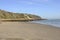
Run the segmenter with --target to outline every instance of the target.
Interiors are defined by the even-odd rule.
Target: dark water
[[[43,20],[37,21],[33,21],[33,23],[38,23],[43,24],[52,25],[58,27],[60,27],[60,19],[51,19],[49,20]]]

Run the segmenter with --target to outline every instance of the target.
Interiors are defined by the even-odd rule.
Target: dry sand
[[[28,23],[14,22],[2,22],[4,23],[0,24],[0,40],[60,40],[60,28],[57,28],[52,26],[39,24],[32,23]]]

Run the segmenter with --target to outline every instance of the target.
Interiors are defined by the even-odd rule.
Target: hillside
[[[17,19],[21,20],[22,19],[27,20],[25,19],[29,20],[32,19],[30,20],[35,19],[33,20],[41,19],[41,17],[36,15],[29,14],[23,13],[17,13],[9,12],[4,10],[0,10],[0,19]]]

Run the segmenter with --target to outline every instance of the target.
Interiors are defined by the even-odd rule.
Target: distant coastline
[[[0,17],[1,21],[32,21],[41,20],[45,20],[47,19],[42,19],[42,17],[36,15],[24,13],[18,13],[8,12],[4,10],[0,10]]]

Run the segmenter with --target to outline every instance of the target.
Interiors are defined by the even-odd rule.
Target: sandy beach
[[[2,22],[0,25],[0,40],[60,40],[60,28],[52,27],[54,26],[40,24],[32,23],[28,23],[24,22],[26,23],[22,22]]]

